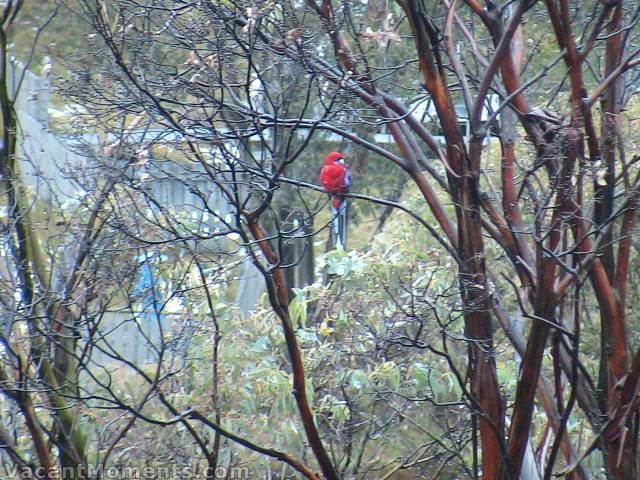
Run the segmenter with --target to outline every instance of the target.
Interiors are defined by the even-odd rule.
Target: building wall
[[[46,204],[63,205],[66,201],[76,199],[83,193],[75,180],[93,163],[87,153],[83,154],[81,142],[66,138],[52,131],[49,112],[52,108],[49,79],[24,70],[24,65],[14,61],[10,79],[11,93],[15,96],[17,91],[16,107],[19,123],[19,166],[23,184],[27,186],[26,190],[34,199]],[[100,345],[107,351],[112,348],[125,358],[138,364],[157,359],[157,350],[162,343],[160,331],[164,329],[170,339],[172,330],[179,327],[188,333],[188,319],[176,314],[164,314],[158,317],[151,313],[118,311],[106,313],[100,321],[100,331],[106,336]],[[174,176],[180,172],[166,171],[151,177],[150,187],[155,198],[162,204],[185,210],[185,214],[203,209],[202,199],[190,190],[195,188],[208,194],[206,199],[208,207],[223,213],[229,211],[229,206],[225,204],[209,182],[191,172],[189,178]],[[246,262],[239,267],[236,303],[243,315],[247,315],[264,292],[264,280],[252,264]],[[109,362],[109,355],[95,348],[91,360],[99,363]],[[202,243],[202,248],[220,249],[220,240]],[[97,142],[97,135],[92,138],[83,135],[82,140]],[[180,342],[173,342],[176,349]],[[182,339],[182,344],[189,339]]]

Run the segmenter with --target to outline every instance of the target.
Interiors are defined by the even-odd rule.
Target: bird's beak
[[[339,159],[334,162],[334,163],[338,165],[342,165],[344,164],[344,160],[343,159]]]

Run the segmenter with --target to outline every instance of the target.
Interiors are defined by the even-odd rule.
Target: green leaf
[[[300,295],[299,296],[296,291],[296,296],[292,300],[289,305],[289,310],[293,324],[299,328],[306,328],[307,318],[307,306],[306,299],[304,294]]]
[[[418,391],[423,391],[427,389],[429,385],[430,381],[431,369],[426,365],[417,361],[412,367],[410,371],[410,374],[413,378],[415,386]]]
[[[362,369],[358,369],[353,371],[350,378],[350,384],[353,389],[360,391],[364,389],[369,383],[369,378],[367,374]]]

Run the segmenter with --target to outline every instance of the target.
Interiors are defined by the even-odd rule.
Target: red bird
[[[342,201],[342,194],[349,192],[350,182],[350,172],[348,168],[344,163],[344,158],[342,154],[338,152],[330,152],[327,156],[323,167],[320,174],[320,181],[325,190],[331,197],[333,207],[337,210],[340,208]]]
[[[332,207],[331,234],[331,244],[336,247],[346,249],[347,233],[348,204],[344,195],[349,192],[351,176],[348,168],[344,163],[344,158],[342,154],[338,152],[331,152],[327,156],[323,167],[320,174],[320,181],[326,192],[330,195]]]

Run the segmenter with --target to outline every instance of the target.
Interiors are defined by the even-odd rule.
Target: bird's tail
[[[333,247],[338,248],[346,249],[347,241],[348,200],[343,197],[334,196],[331,200],[332,206],[331,210],[332,214],[331,238]]]

